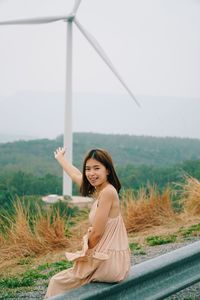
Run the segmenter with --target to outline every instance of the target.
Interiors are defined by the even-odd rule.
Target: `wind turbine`
[[[1,20],[0,25],[30,25],[43,24],[61,21],[67,22],[67,43],[66,66],[66,77],[65,100],[64,127],[64,146],[67,150],[65,155],[68,160],[72,162],[72,147],[73,143],[72,136],[72,28],[74,23],[80,31],[103,60],[110,69],[115,75],[121,83],[138,106],[141,106],[134,95],[115,68],[106,54],[96,40],[80,23],[77,19],[76,14],[80,5],[81,0],[75,0],[73,8],[70,14],[66,15],[57,16],[39,17],[32,18],[2,21]],[[72,195],[72,183],[69,177],[63,172],[63,195]]]

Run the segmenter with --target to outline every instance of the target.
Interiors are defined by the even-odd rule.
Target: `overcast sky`
[[[200,0],[82,0],[77,16],[81,24],[96,38],[126,82],[138,99],[143,96],[159,96],[166,97],[195,98],[199,105],[200,97]],[[8,98],[22,91],[36,91],[59,92],[64,91],[65,83],[66,28],[66,24],[62,22],[58,22],[47,25],[27,26],[0,26],[0,110]],[[127,93],[77,29],[74,26],[74,44],[73,61],[74,65],[73,82],[74,91],[78,93],[111,94],[127,98]],[[68,14],[74,5],[72,0],[0,0],[0,20],[14,18]],[[130,126],[131,133],[144,134],[144,131],[134,131]],[[133,115],[138,113],[133,102]],[[16,103],[11,103],[10,108],[14,111]],[[77,119],[75,126],[81,132]],[[0,127],[2,128],[6,131],[6,126],[4,122]],[[159,105],[155,112],[160,116]],[[195,126],[200,126],[195,119]],[[172,104],[170,109],[176,109]],[[102,126],[102,133],[106,127]],[[194,110],[198,109],[194,105]],[[147,123],[147,128],[151,126]]]

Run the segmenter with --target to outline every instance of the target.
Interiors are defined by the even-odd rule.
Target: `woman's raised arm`
[[[55,158],[59,163],[65,172],[71,177],[72,181],[76,183],[79,186],[81,186],[82,180],[82,174],[79,169],[78,169],[74,166],[68,161],[64,158],[65,150],[66,149],[59,147],[54,153]]]

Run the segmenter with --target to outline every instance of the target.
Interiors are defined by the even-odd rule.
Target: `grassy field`
[[[51,276],[56,273],[71,266],[71,264],[65,260],[64,251],[75,251],[81,247],[81,238],[88,228],[88,209],[80,210],[73,207],[64,208],[63,203],[54,207],[45,208],[40,204],[40,200],[33,197],[33,199],[16,199],[12,213],[2,212],[0,222],[0,299],[15,299],[16,294],[33,290],[39,285],[45,289]],[[179,187],[179,207],[174,208],[172,199],[174,191],[166,189],[161,195],[154,186],[142,189],[136,194],[131,191],[124,192],[121,196],[121,209],[129,237],[130,248],[134,255],[145,254],[145,247],[181,241],[200,236],[200,183],[196,178],[187,177],[184,184]]]

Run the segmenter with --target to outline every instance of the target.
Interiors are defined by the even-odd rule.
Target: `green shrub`
[[[182,236],[186,238],[190,236],[199,236],[200,234],[200,223],[197,224],[193,225],[192,225],[188,228],[180,228],[179,232]]]
[[[0,279],[0,287],[3,288],[3,287],[12,288],[23,287],[32,286],[34,283],[34,279],[31,277],[24,277],[20,278],[16,277],[12,277],[10,278],[6,278]]]
[[[72,266],[72,263],[65,261],[67,260],[62,260],[62,261],[50,263],[47,263],[39,266],[35,269],[31,269],[26,271],[22,274],[18,276],[14,276],[3,278],[0,279],[0,289],[6,288],[11,289],[13,289],[21,287],[29,287],[35,285],[36,281],[39,279],[47,280],[53,275],[59,272]]]
[[[134,255],[144,255],[146,254],[144,250],[138,243],[133,242],[129,244],[129,247],[131,251],[132,251]]]
[[[170,235],[168,236],[150,236],[145,239],[148,245],[152,246],[164,244],[171,243],[176,241],[176,235]]]

